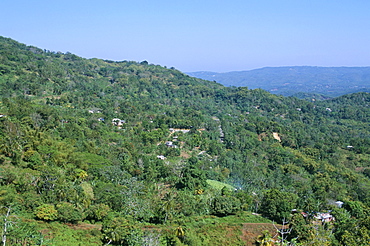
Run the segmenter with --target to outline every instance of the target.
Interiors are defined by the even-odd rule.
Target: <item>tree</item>
[[[291,228],[291,232],[288,236],[289,239],[291,240],[295,238],[298,238],[299,241],[304,241],[308,238],[309,234],[310,227],[308,223],[313,223],[310,221],[307,222],[303,216],[299,213],[297,213],[292,216],[289,226]]]
[[[364,246],[369,245],[370,241],[370,220],[368,214],[368,209],[363,204],[355,202],[349,202],[346,206],[351,212],[348,211],[343,208],[337,208],[333,209],[332,213],[336,220],[334,224],[334,232],[335,237],[341,244],[350,246],[359,245]],[[357,215],[361,218],[351,217],[351,214],[357,214],[358,211],[363,211],[363,214],[359,214]]]
[[[10,226],[11,222],[10,220],[9,222],[10,210],[11,212],[11,207],[8,207],[5,215],[3,220],[4,220],[3,228],[2,233],[2,240],[3,246],[7,245],[6,244],[7,238],[6,240],[8,228]]]
[[[164,223],[166,223],[168,219],[171,219],[174,213],[176,205],[176,203],[175,196],[177,195],[170,191],[165,194],[162,200],[162,208],[165,215],[164,219]]]
[[[178,182],[177,187],[181,189],[182,188],[186,188],[194,191],[198,189],[203,189],[207,187],[206,177],[204,172],[202,170],[195,168],[189,167],[185,167],[182,172],[182,179]]]
[[[108,214],[111,210],[108,205],[99,203],[101,204],[96,204],[89,207],[88,214],[88,219],[90,219],[96,221],[100,221],[104,219]]]
[[[83,218],[83,216],[82,211],[78,210],[73,204],[67,202],[63,202],[56,205],[56,206],[58,213],[58,219],[64,222],[66,222],[77,223],[77,222],[82,220]]]
[[[112,218],[113,214],[111,214],[111,217],[106,219],[103,221],[102,230],[103,236],[107,246],[108,244],[117,245],[130,245],[129,242],[134,239],[136,235],[140,234],[140,230],[138,226],[133,222],[127,219],[120,216]]]
[[[290,218],[291,211],[294,207],[297,199],[297,195],[291,193],[285,192],[280,191],[276,189],[272,189],[266,191],[263,198],[262,203],[259,210],[262,215],[267,217],[275,221],[280,221],[285,218]]]
[[[211,206],[212,210],[212,214],[219,216],[225,216],[233,214],[240,210],[240,206],[241,206],[240,200],[232,196],[216,196],[212,201]]]

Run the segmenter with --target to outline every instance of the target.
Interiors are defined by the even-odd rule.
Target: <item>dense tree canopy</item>
[[[169,69],[146,62],[115,62],[96,59],[85,59],[69,53],[56,53],[24,45],[10,39],[0,37],[0,161],[1,206],[12,208],[12,212],[25,220],[41,221],[75,224],[84,221],[103,224],[101,242],[116,245],[130,245],[129,242],[155,239],[157,235],[141,229],[147,224],[156,225],[175,223],[189,216],[208,215],[223,217],[245,210],[257,212],[273,220],[290,219],[292,208],[309,213],[332,210],[334,201],[343,200],[346,205],[336,211],[338,218],[334,225],[332,241],[344,245],[355,245],[357,236],[369,237],[370,231],[368,220],[370,181],[370,93],[356,93],[325,101],[310,102],[291,97],[276,96],[260,89],[228,88],[216,83],[190,77],[175,69]],[[186,239],[163,232],[158,237],[162,244],[185,243]],[[299,221],[302,229],[296,230],[297,234],[314,230],[309,221]],[[11,235],[10,240],[24,240],[20,233]],[[355,222],[360,223],[356,230],[347,230]],[[340,219],[347,214],[353,219]],[[309,236],[301,236],[301,240],[308,240]]]

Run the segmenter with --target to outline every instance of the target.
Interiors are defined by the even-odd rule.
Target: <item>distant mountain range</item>
[[[200,71],[202,72],[189,72],[188,75],[199,78],[218,82],[226,86],[247,87],[250,89],[260,88],[275,94],[279,94],[285,96],[310,97],[321,97],[326,98],[335,97],[346,94],[358,92],[370,92],[370,67],[324,67],[302,66],[293,66],[291,67],[268,67],[246,71],[238,71],[222,73],[210,72]]]

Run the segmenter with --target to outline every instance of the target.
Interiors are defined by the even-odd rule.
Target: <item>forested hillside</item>
[[[274,95],[261,89],[229,88],[217,83],[191,77],[173,68],[169,69],[143,61],[139,63],[130,61],[115,62],[97,59],[85,59],[70,53],[53,52],[21,44],[11,39],[0,37],[0,88],[1,92],[0,113],[0,194],[3,240],[8,245],[81,245],[162,245],[248,245],[242,234],[246,223],[281,223],[285,217],[293,231],[284,240],[303,245],[368,245],[370,241],[370,124],[370,94],[365,92],[346,95],[334,99],[314,102]],[[336,218],[330,222],[318,221],[317,215],[325,211]],[[342,201],[344,206],[338,207],[337,201]],[[261,231],[267,241],[268,234]]]
[[[192,76],[218,82],[226,86],[246,86],[253,89],[260,88],[275,94],[287,96],[296,96],[301,97],[304,95],[296,93],[305,93],[304,98],[319,99],[323,99],[340,96],[345,94],[361,92],[370,92],[370,67],[323,67],[301,66],[293,67],[268,67],[246,71],[240,71],[220,73],[208,72],[193,72],[188,74]]]

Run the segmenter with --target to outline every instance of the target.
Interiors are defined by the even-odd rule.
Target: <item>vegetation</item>
[[[292,229],[287,240],[318,245],[368,245],[370,236],[369,210],[370,204],[370,94],[365,92],[347,95],[324,101],[307,101],[296,98],[273,95],[261,89],[228,88],[216,83],[190,77],[173,68],[169,69],[146,62],[115,62],[96,59],[85,59],[69,53],[58,53],[27,46],[10,39],[0,37],[0,88],[1,92],[0,113],[0,200],[2,221],[3,243],[9,245],[78,245],[82,242],[87,245],[225,245],[225,241],[238,245],[245,244],[243,232],[249,223],[280,223],[285,217]],[[335,218],[332,222],[317,222],[316,213],[330,211]],[[345,202],[341,208],[334,205],[337,200]],[[258,234],[268,235],[263,229]],[[292,215],[292,209],[299,212]]]

